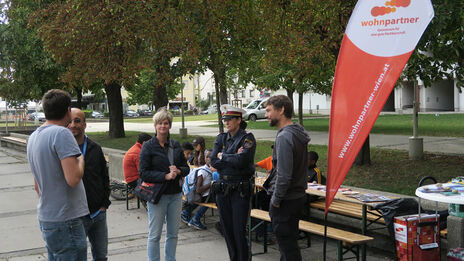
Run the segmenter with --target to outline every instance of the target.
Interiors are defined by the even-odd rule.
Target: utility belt
[[[250,180],[250,176],[246,176],[230,175],[220,175],[219,179],[225,181],[239,182],[242,181],[248,181]]]
[[[248,179],[249,180],[239,181],[229,181],[225,182],[225,180],[221,180],[213,182],[211,185],[211,192],[215,193],[216,194],[223,194],[224,196],[228,195],[228,194],[236,191],[239,192],[241,197],[250,197],[252,194],[254,186],[252,182]]]

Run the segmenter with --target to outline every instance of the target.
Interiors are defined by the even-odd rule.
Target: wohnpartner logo
[[[383,26],[388,27],[386,26],[392,25],[407,24],[416,23],[419,21],[419,17],[410,17],[408,18],[404,17],[400,17],[402,18],[386,19],[377,19],[361,21],[361,23],[362,27],[369,26]]]
[[[385,6],[376,6],[371,9],[371,13],[373,17],[385,15],[391,13],[396,12],[397,8],[402,7],[407,7],[411,4],[411,0],[390,0],[392,1],[387,1],[385,2]]]
[[[384,26],[406,24],[416,23],[419,21],[419,17],[400,17],[402,18],[384,19],[379,19],[367,20],[361,21],[361,27],[372,26]],[[411,0],[392,0],[385,2],[385,6],[376,6],[371,9],[371,15],[375,17],[385,15],[391,13],[396,12],[397,7],[407,7],[411,4]]]

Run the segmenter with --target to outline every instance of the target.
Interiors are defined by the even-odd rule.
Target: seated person
[[[205,163],[205,159],[206,145],[205,140],[202,136],[198,136],[193,140],[192,145],[194,149],[193,154],[189,160],[189,165],[192,166],[196,167],[203,166]]]
[[[184,153],[185,159],[187,159],[187,162],[190,166],[189,162],[190,164],[191,159],[193,159],[193,152],[194,148],[192,144],[189,142],[183,142],[181,146]]]
[[[309,183],[313,183],[315,182],[319,184],[325,185],[326,183],[326,178],[322,175],[320,170],[319,169],[316,164],[318,160],[319,157],[317,152],[313,151],[309,151],[308,154],[308,181]]]
[[[269,174],[272,168],[272,155],[260,161],[255,164],[255,167],[259,167],[267,170],[268,175]],[[273,150],[274,145],[271,145],[271,149]]]
[[[210,191],[211,186],[213,178],[213,172],[217,171],[210,164],[210,160],[212,151],[208,149],[205,155],[205,159],[206,163],[205,165],[191,171],[194,171],[198,169],[197,176],[197,180],[195,188],[196,192],[202,195],[201,202],[214,202],[213,198],[209,197]],[[197,204],[193,204],[185,203],[181,215],[181,220],[188,225],[200,230],[205,230],[206,226],[201,223],[201,219],[207,211],[208,207],[203,206],[198,210],[193,218],[190,218],[192,213],[198,206]]]
[[[123,173],[125,181],[131,189],[135,188],[137,184],[137,180],[139,177],[139,156],[142,146],[144,142],[149,140],[153,137],[146,133],[140,133],[138,136],[137,141],[126,153],[123,160]]]

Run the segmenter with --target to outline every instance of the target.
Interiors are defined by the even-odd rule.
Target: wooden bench
[[[127,210],[131,209],[129,207],[129,187],[128,183],[124,180],[122,182],[125,186],[126,194],[125,192],[126,209]],[[136,195],[133,196],[137,199],[137,209],[140,209],[140,198]],[[132,192],[133,193],[135,193],[133,189]]]
[[[362,219],[362,206],[358,204],[347,202],[336,200],[335,199],[329,208],[329,212],[351,217]],[[385,220],[379,214],[368,211],[366,215],[367,220],[373,223],[378,223],[385,224]],[[310,203],[311,207],[324,211],[325,209],[325,200],[320,200]],[[447,237],[447,229],[445,229],[440,231],[440,235],[443,239]]]
[[[448,230],[446,229],[444,229],[440,231],[440,236],[443,238],[447,238],[447,234]]]
[[[343,260],[343,255],[350,251],[354,253],[358,261],[359,259],[359,245],[364,244],[368,242],[373,240],[374,238],[367,236],[331,227],[327,227],[327,237],[338,241],[337,242],[338,260]],[[324,236],[324,226],[319,224],[314,223],[302,220],[299,220],[299,229],[302,231],[321,236]],[[270,222],[269,212],[257,209],[252,209],[250,215],[251,217],[265,221]],[[356,250],[352,249],[356,246]],[[266,242],[263,244],[266,245]]]
[[[213,209],[217,210],[217,206],[216,203],[200,203],[196,202],[195,204],[200,205],[198,206],[203,206]]]
[[[0,142],[2,147],[9,147],[23,151],[26,151],[27,144],[27,140],[26,139],[12,136],[3,136],[2,138],[1,136]]]

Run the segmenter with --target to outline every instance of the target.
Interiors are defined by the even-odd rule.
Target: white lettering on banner
[[[382,72],[377,79],[371,93],[362,110],[356,122],[352,127],[351,131],[338,156],[338,158],[343,159],[346,153],[350,147],[353,142],[353,140],[357,137],[358,131],[364,121],[365,117],[377,95],[379,89],[383,83],[387,73],[390,66],[389,64],[385,64]]]

